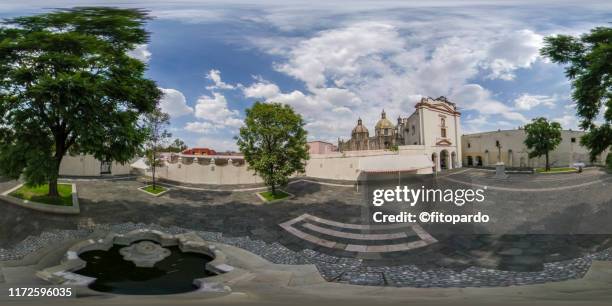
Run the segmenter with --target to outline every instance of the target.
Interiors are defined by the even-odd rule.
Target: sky
[[[480,1],[337,1],[264,0],[220,1],[167,0],[131,1],[80,1],[58,0],[37,1],[23,0],[0,3],[0,18],[49,12],[54,8],[103,5],[146,9],[154,18],[145,26],[151,35],[150,42],[133,50],[131,55],[148,63],[146,76],[156,81],[164,95],[159,106],[171,116],[170,132],[191,146],[209,147],[219,151],[236,150],[234,137],[242,124],[246,110],[256,101],[288,103],[304,117],[309,139],[336,142],[338,138],[348,138],[359,117],[371,131],[384,108],[389,119],[410,116],[420,98],[445,96],[460,108],[463,133],[517,128],[540,116],[559,122],[566,129],[577,129],[578,123],[571,97],[571,85],[564,75],[563,66],[552,63],[538,54],[545,36],[559,34],[579,35],[596,26],[608,26],[612,18],[612,1]]]

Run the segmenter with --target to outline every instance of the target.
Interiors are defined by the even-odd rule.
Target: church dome
[[[362,123],[361,117],[360,119],[359,117],[357,125],[353,128],[352,132],[353,134],[358,133],[368,133],[368,130]]]
[[[386,118],[386,114],[384,110],[383,111],[381,115],[381,118],[377,123],[375,127],[376,130],[383,129],[393,129],[394,127],[393,123],[389,120]]]

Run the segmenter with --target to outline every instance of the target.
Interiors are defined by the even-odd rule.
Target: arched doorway
[[[467,164],[468,166],[472,166],[474,165],[473,162],[473,157],[471,156],[467,156]]]
[[[443,149],[440,153],[440,169],[442,170],[449,169],[449,156],[448,151],[444,150]]]
[[[451,165],[452,169],[458,168],[457,167],[457,159],[456,152],[453,151],[451,154]]]
[[[477,156],[476,159],[476,166],[482,167],[483,165],[482,157],[481,156]]]

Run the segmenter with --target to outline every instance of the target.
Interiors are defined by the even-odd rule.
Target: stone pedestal
[[[120,254],[123,256],[124,260],[131,261],[138,267],[152,267],[158,262],[171,255],[171,251],[167,249],[162,247],[158,244],[148,241],[140,241],[142,242],[135,243],[127,247],[120,249]]]
[[[508,177],[506,173],[505,172],[505,166],[503,162],[499,162],[497,163],[496,164],[496,170],[494,178],[499,179],[505,179]]]

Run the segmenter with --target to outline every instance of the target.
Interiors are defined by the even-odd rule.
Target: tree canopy
[[[84,7],[69,9],[61,9],[48,13],[4,20],[5,27],[0,28],[0,91],[0,173],[13,178],[23,176],[28,184],[35,185],[49,182],[51,196],[57,195],[56,185],[61,160],[68,151],[91,154],[100,160],[129,161],[141,146],[146,137],[146,131],[137,123],[141,114],[153,111],[161,95],[154,81],[144,78],[145,64],[127,54],[138,45],[147,43],[149,36],[143,26],[149,18],[146,12],[138,9],[123,9],[100,7]]]
[[[525,125],[526,138],[524,142],[527,147],[530,151],[528,155],[531,158],[539,157],[545,154],[546,162],[546,171],[550,170],[549,159],[549,152],[554,150],[562,140],[561,133],[561,125],[556,122],[549,122],[546,118],[540,117],[532,120],[532,123]]]
[[[307,133],[304,128],[305,123],[300,115],[294,112],[290,106],[277,103],[266,103],[256,102],[251,108],[246,110],[246,115],[244,126],[240,128],[240,133],[237,139],[237,143],[247,162],[249,169],[255,171],[271,189],[274,194],[277,186],[285,186],[288,182],[289,176],[297,172],[305,172],[305,162],[309,157],[306,137]]]
[[[581,118],[580,127],[588,132],[581,140],[581,143],[589,148],[591,160],[595,159],[599,154],[612,146],[612,27],[596,27],[589,32],[577,37],[565,35],[559,35],[546,37],[544,46],[541,50],[541,54],[554,62],[566,65],[565,74],[572,82],[572,97],[576,104],[577,115]],[[603,123],[599,124],[594,123],[603,111]]]

